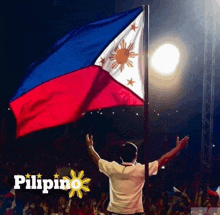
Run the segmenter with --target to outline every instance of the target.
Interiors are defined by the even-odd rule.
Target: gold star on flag
[[[126,84],[129,85],[134,86],[132,85],[136,82],[132,80],[132,77],[129,81],[127,78],[128,83]]]
[[[43,176],[39,173],[38,175],[37,175],[38,180],[39,179]]]
[[[132,30],[136,31],[134,30],[139,27],[134,26],[136,25],[134,24],[132,25],[131,26],[131,30]]]
[[[30,178],[31,175],[28,173],[24,176],[26,176],[26,178]]]
[[[54,178],[57,178],[58,180],[59,175],[56,173],[54,176]]]
[[[101,61],[100,62],[102,65],[103,66],[105,62],[105,58],[101,58]]]

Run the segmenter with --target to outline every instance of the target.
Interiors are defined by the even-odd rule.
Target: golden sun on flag
[[[123,40],[120,44],[120,49],[117,45],[114,50],[116,52],[112,54],[111,53],[110,57],[109,57],[111,61],[116,61],[112,64],[112,68],[115,69],[120,65],[120,71],[122,72],[124,68],[125,64],[129,67],[133,67],[133,63],[132,62],[129,58],[133,58],[139,55],[131,51],[134,47],[134,43],[131,43],[126,49],[126,43],[123,38]]]
[[[75,174],[74,170],[71,170],[70,172],[71,178],[70,178],[66,176],[62,178],[65,180],[69,180],[69,182],[71,189],[69,193],[69,198],[73,197],[76,191],[78,197],[81,198],[82,198],[83,195],[81,190],[86,191],[84,192],[88,192],[91,190],[86,186],[84,185],[89,183],[91,179],[87,178],[82,179],[82,178],[84,175],[84,171],[80,171],[78,177],[76,177],[76,172]]]

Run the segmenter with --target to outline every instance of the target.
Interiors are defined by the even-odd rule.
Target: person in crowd
[[[23,215],[37,215],[37,212],[35,203],[32,201],[28,202],[27,203],[23,210]]]
[[[64,196],[61,196],[59,200],[58,213],[62,214],[63,215],[65,214],[66,206],[66,200]]]
[[[83,211],[81,207],[81,202],[80,204],[79,199],[73,198],[72,200],[70,209],[69,214],[72,215],[83,215]]]
[[[94,162],[102,173],[103,173],[109,177],[110,185],[110,199],[109,204],[107,209],[110,215],[115,214],[143,214],[144,212],[142,200],[142,190],[144,185],[145,177],[145,166],[137,162],[138,151],[136,145],[130,142],[128,142],[121,147],[120,157],[122,162],[121,165],[114,161],[110,162],[100,158],[99,154],[94,150],[93,136],[86,134],[86,143],[88,151]],[[158,169],[159,169],[177,155],[181,150],[185,148],[189,140],[188,135],[181,140],[180,141],[178,136],[176,142],[176,147],[164,155],[159,159],[153,162],[149,162],[149,176],[157,174]]]
[[[107,201],[109,197],[108,198],[108,194],[107,194],[103,192],[102,191],[101,197],[99,201],[95,207],[96,211],[100,211],[99,212],[104,214],[107,213],[106,208],[107,210],[106,203]]]
[[[42,212],[43,210],[43,214],[45,215],[49,215],[49,203],[46,201],[44,201],[43,203],[42,201],[41,208],[40,208]]]

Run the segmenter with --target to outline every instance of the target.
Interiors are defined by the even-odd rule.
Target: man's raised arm
[[[188,142],[189,138],[190,137],[186,136],[180,141],[179,142],[179,137],[177,137],[176,143],[176,147],[162,156],[158,161],[158,169],[159,169],[173,158],[183,149],[185,148]]]
[[[97,166],[98,166],[99,160],[100,160],[100,156],[98,154],[94,149],[93,144],[93,135],[89,136],[89,134],[87,134],[86,137],[86,142],[87,148],[89,153],[92,158],[92,159]]]

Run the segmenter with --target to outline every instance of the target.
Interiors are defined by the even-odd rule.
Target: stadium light
[[[183,39],[182,41],[181,35],[160,34],[156,37],[152,38],[149,51],[149,85],[150,90],[149,94],[162,102],[171,102],[179,96],[182,91],[183,87],[183,83],[188,71],[186,66],[188,62],[189,55],[191,48]]]
[[[170,44],[165,44],[161,46],[155,51],[155,52],[152,57],[152,65],[154,69],[162,75],[172,75],[179,62],[180,54],[179,50],[174,45]]]

